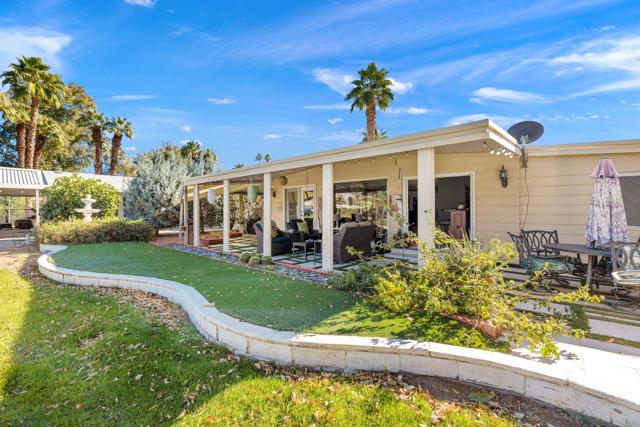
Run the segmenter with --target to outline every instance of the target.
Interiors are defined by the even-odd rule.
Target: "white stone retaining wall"
[[[637,390],[640,378],[640,365],[625,359],[630,357],[564,344],[563,349],[578,354],[579,363],[541,361],[534,356],[526,357],[428,342],[409,340],[347,336],[330,336],[278,331],[240,321],[219,311],[192,287],[168,280],[139,276],[86,272],[57,267],[48,260],[48,255],[42,255],[38,260],[40,272],[52,280],[71,285],[114,287],[139,290],[160,295],[181,306],[187,313],[194,325],[206,339],[223,345],[238,354],[251,358],[282,364],[342,371],[364,370],[398,372],[457,379],[510,391],[563,408],[579,412],[615,425],[640,425],[640,394]],[[592,365],[593,371],[587,370],[587,365]],[[614,365],[606,369],[608,363]]]

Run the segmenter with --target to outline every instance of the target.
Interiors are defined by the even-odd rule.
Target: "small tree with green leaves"
[[[82,208],[85,204],[80,200],[88,194],[95,200],[92,207],[101,210],[94,216],[98,218],[108,218],[117,217],[119,201],[119,195],[116,189],[111,185],[95,179],[85,179],[75,174],[70,176],[58,178],[45,192],[46,200],[41,212],[42,218],[46,220],[66,220],[70,218],[78,218],[80,214],[73,209]]]

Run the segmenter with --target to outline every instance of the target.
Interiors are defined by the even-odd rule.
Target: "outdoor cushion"
[[[279,230],[276,223],[272,219],[271,224],[271,229],[272,229],[271,233],[271,237],[274,238],[278,236],[278,232]]]
[[[560,273],[565,273],[570,272],[566,262],[563,259],[545,258],[532,257],[532,258],[521,260],[521,266],[528,269],[532,271],[540,271],[546,268],[548,271]]]
[[[301,222],[297,222],[297,225],[298,231],[304,232],[302,233],[306,234],[310,234],[308,224],[304,221],[299,221]]]
[[[272,240],[272,243],[286,243],[289,241],[289,237],[285,235],[281,236],[274,237]]]

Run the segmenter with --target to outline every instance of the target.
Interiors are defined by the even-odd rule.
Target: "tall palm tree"
[[[99,112],[95,110],[92,110],[82,117],[83,124],[91,130],[91,140],[94,147],[94,172],[99,175],[103,173],[103,162],[102,158],[103,154],[103,131],[107,121],[105,117]]]
[[[383,129],[377,129],[376,127],[374,140],[382,140],[387,138],[388,136],[387,131]],[[366,131],[362,133],[362,138],[361,143],[363,143],[368,142],[367,137],[368,139],[368,135]]]
[[[17,62],[9,65],[10,70],[1,74],[3,85],[8,85],[13,96],[18,100],[30,103],[30,110],[25,145],[25,167],[32,168],[37,130],[37,119],[41,105],[51,106],[56,108],[60,107],[65,85],[58,74],[49,73],[50,67],[42,62],[41,58],[21,56]]]
[[[180,150],[182,157],[192,159],[190,160],[196,161],[201,157],[202,151],[201,146],[199,141],[189,140],[180,148]]]
[[[6,92],[0,92],[0,110],[5,120],[14,124],[16,131],[16,151],[18,156],[17,163],[17,167],[21,168],[25,168],[25,157],[27,125],[29,118],[29,109],[27,105],[10,98]]]
[[[106,128],[108,132],[112,133],[111,153],[109,173],[111,175],[116,175],[118,170],[118,162],[120,157],[122,140],[123,136],[125,136],[130,139],[134,137],[134,132],[132,124],[126,119],[119,116],[110,119],[106,124]]]
[[[64,133],[58,122],[51,118],[45,115],[39,115],[38,120],[38,132],[36,138],[32,167],[33,169],[37,169],[39,166],[39,162],[44,148],[47,143],[52,140],[56,140],[60,141],[64,136]]]
[[[375,141],[376,132],[376,106],[380,108],[382,111],[386,110],[394,98],[391,88],[392,82],[387,78],[388,72],[385,68],[378,69],[375,63],[371,62],[365,69],[358,70],[359,79],[352,81],[353,88],[346,96],[345,100],[352,101],[351,106],[351,113],[355,109],[361,111],[364,109],[366,113],[367,131],[367,142]]]

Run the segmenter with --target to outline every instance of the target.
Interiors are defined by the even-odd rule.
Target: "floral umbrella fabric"
[[[597,248],[608,248],[611,241],[629,241],[628,229],[618,174],[610,158],[601,158],[591,175],[595,180],[588,221],[585,234],[587,246]]]

